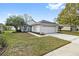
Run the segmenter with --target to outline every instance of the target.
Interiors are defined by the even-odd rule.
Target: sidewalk
[[[38,37],[44,37],[49,35],[40,35],[35,33],[29,32],[27,33],[34,35]]]
[[[42,37],[43,36],[30,32],[27,33],[34,35],[38,37]]]

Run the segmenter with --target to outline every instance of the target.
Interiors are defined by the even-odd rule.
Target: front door
[[[31,32],[32,30],[32,26],[29,26],[28,28],[28,32]]]

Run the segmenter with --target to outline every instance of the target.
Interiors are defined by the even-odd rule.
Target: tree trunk
[[[72,27],[70,25],[70,31],[72,31]]]
[[[14,26],[14,27],[16,31],[17,33],[18,31],[18,27]]]
[[[77,31],[77,27],[74,25],[75,26],[70,26],[70,31]]]
[[[21,32],[21,28],[20,25],[17,29],[17,32]]]

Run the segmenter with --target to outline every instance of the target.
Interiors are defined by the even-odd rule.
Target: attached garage
[[[56,33],[57,32],[57,28],[55,27],[48,26],[50,27],[46,26],[41,26],[42,28],[41,27],[41,32],[46,34],[49,33]]]
[[[58,32],[58,24],[54,23],[44,20],[41,21],[36,23],[32,25],[32,32],[34,32],[42,34],[47,34],[54,33]]]

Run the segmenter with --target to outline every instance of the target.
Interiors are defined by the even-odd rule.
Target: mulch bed
[[[5,48],[0,48],[0,56],[5,52],[7,47],[3,47]]]

